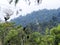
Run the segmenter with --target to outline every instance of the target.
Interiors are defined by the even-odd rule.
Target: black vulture
[[[8,16],[4,17],[5,21],[7,21],[10,17],[11,16]]]
[[[15,7],[16,5],[17,4],[19,0],[15,0]]]
[[[22,11],[22,9],[19,9],[19,11]]]
[[[37,0],[37,2],[38,4],[42,2],[42,0]]]
[[[10,0],[9,4],[11,4],[13,1],[14,0]]]
[[[38,5],[40,1],[41,0],[37,0]]]
[[[5,21],[6,21],[11,17],[9,16],[13,15],[13,11],[10,9],[6,9],[5,11],[4,9],[4,14],[5,12],[6,16],[4,16]]]

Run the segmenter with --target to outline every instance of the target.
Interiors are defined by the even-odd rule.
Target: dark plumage
[[[4,10],[5,15],[6,14],[4,17],[5,21],[6,21],[11,17],[9,16],[13,15],[13,11],[10,9],[5,9],[7,10]]]
[[[11,4],[13,1],[14,0],[10,0],[9,4]]]
[[[19,11],[22,11],[22,9],[19,9]]]
[[[5,21],[6,21],[11,17],[6,16],[5,18],[4,16]]]
[[[19,0],[15,0],[15,7],[16,5],[17,4]]]
[[[16,14],[17,15],[20,13],[17,11]]]
[[[38,5],[40,1],[41,0],[37,0]]]
[[[31,3],[32,2],[29,2],[29,6]]]
[[[29,39],[29,36],[27,36],[27,39]]]
[[[37,2],[39,5],[42,1],[43,0],[37,0]]]

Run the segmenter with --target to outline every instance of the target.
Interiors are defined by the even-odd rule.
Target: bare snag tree
[[[35,0],[35,4],[37,1],[37,4],[39,4],[43,1],[41,0]],[[31,1],[30,0],[24,0],[26,3],[28,1],[28,5],[32,4],[31,3]],[[19,1],[20,0],[15,0],[14,4],[15,2],[15,7],[16,5]],[[14,1],[12,0],[10,0],[9,3],[10,4]]]
[[[6,9],[5,8],[4,13],[7,15],[5,16],[4,17],[6,23],[8,19],[9,20],[11,15],[13,15],[13,11],[10,9]],[[15,0],[15,2],[12,0],[10,0],[9,3],[10,5],[13,1],[15,3],[15,7],[16,5],[19,1],[20,0]],[[42,1],[43,0],[35,0],[35,4],[37,1],[38,6]],[[22,0],[26,2],[28,1],[29,4],[27,5],[30,5],[32,3],[31,0]],[[19,9],[19,11],[17,9],[16,14],[16,16],[19,12],[20,11],[22,11],[22,9]]]
[[[6,23],[8,19],[9,20],[11,15],[13,15],[13,11],[10,9],[6,9],[5,11],[4,9],[4,13],[7,15],[5,16],[4,17]]]

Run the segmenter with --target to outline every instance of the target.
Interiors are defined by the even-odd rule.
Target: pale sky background
[[[19,0],[19,1],[16,7],[14,5],[14,1],[11,5],[7,2],[9,2],[9,0],[0,0],[0,19],[4,20],[4,18],[3,18],[5,15],[4,10],[6,9],[10,9],[15,13],[11,16],[10,20],[11,19],[15,18],[21,15],[24,16],[27,14],[31,13],[31,12],[40,10],[45,9],[56,9],[60,8],[60,0],[42,0],[42,3],[40,5],[36,5],[38,4],[33,2],[35,2],[35,0],[29,0],[32,2],[30,6],[27,4],[29,3],[27,3],[23,0]],[[21,9],[23,10],[20,12],[19,13],[17,16],[14,11],[18,10]]]

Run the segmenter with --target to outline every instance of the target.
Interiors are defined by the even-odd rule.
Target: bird
[[[15,0],[15,7],[16,5],[17,4],[19,0]]]
[[[22,9],[19,9],[19,11],[22,11]]]
[[[37,2],[38,4],[40,0],[37,0]]]
[[[9,4],[11,4],[13,1],[14,0],[10,0]]]
[[[42,2],[42,0],[37,0],[37,2],[38,4]]]
[[[5,11],[4,9],[4,13],[7,15],[5,16],[4,17],[6,23],[9,18],[10,20],[10,16],[13,15],[14,12],[10,9],[6,9]]]
[[[4,17],[5,21],[6,23],[7,21],[7,20],[11,17],[8,15]]]

